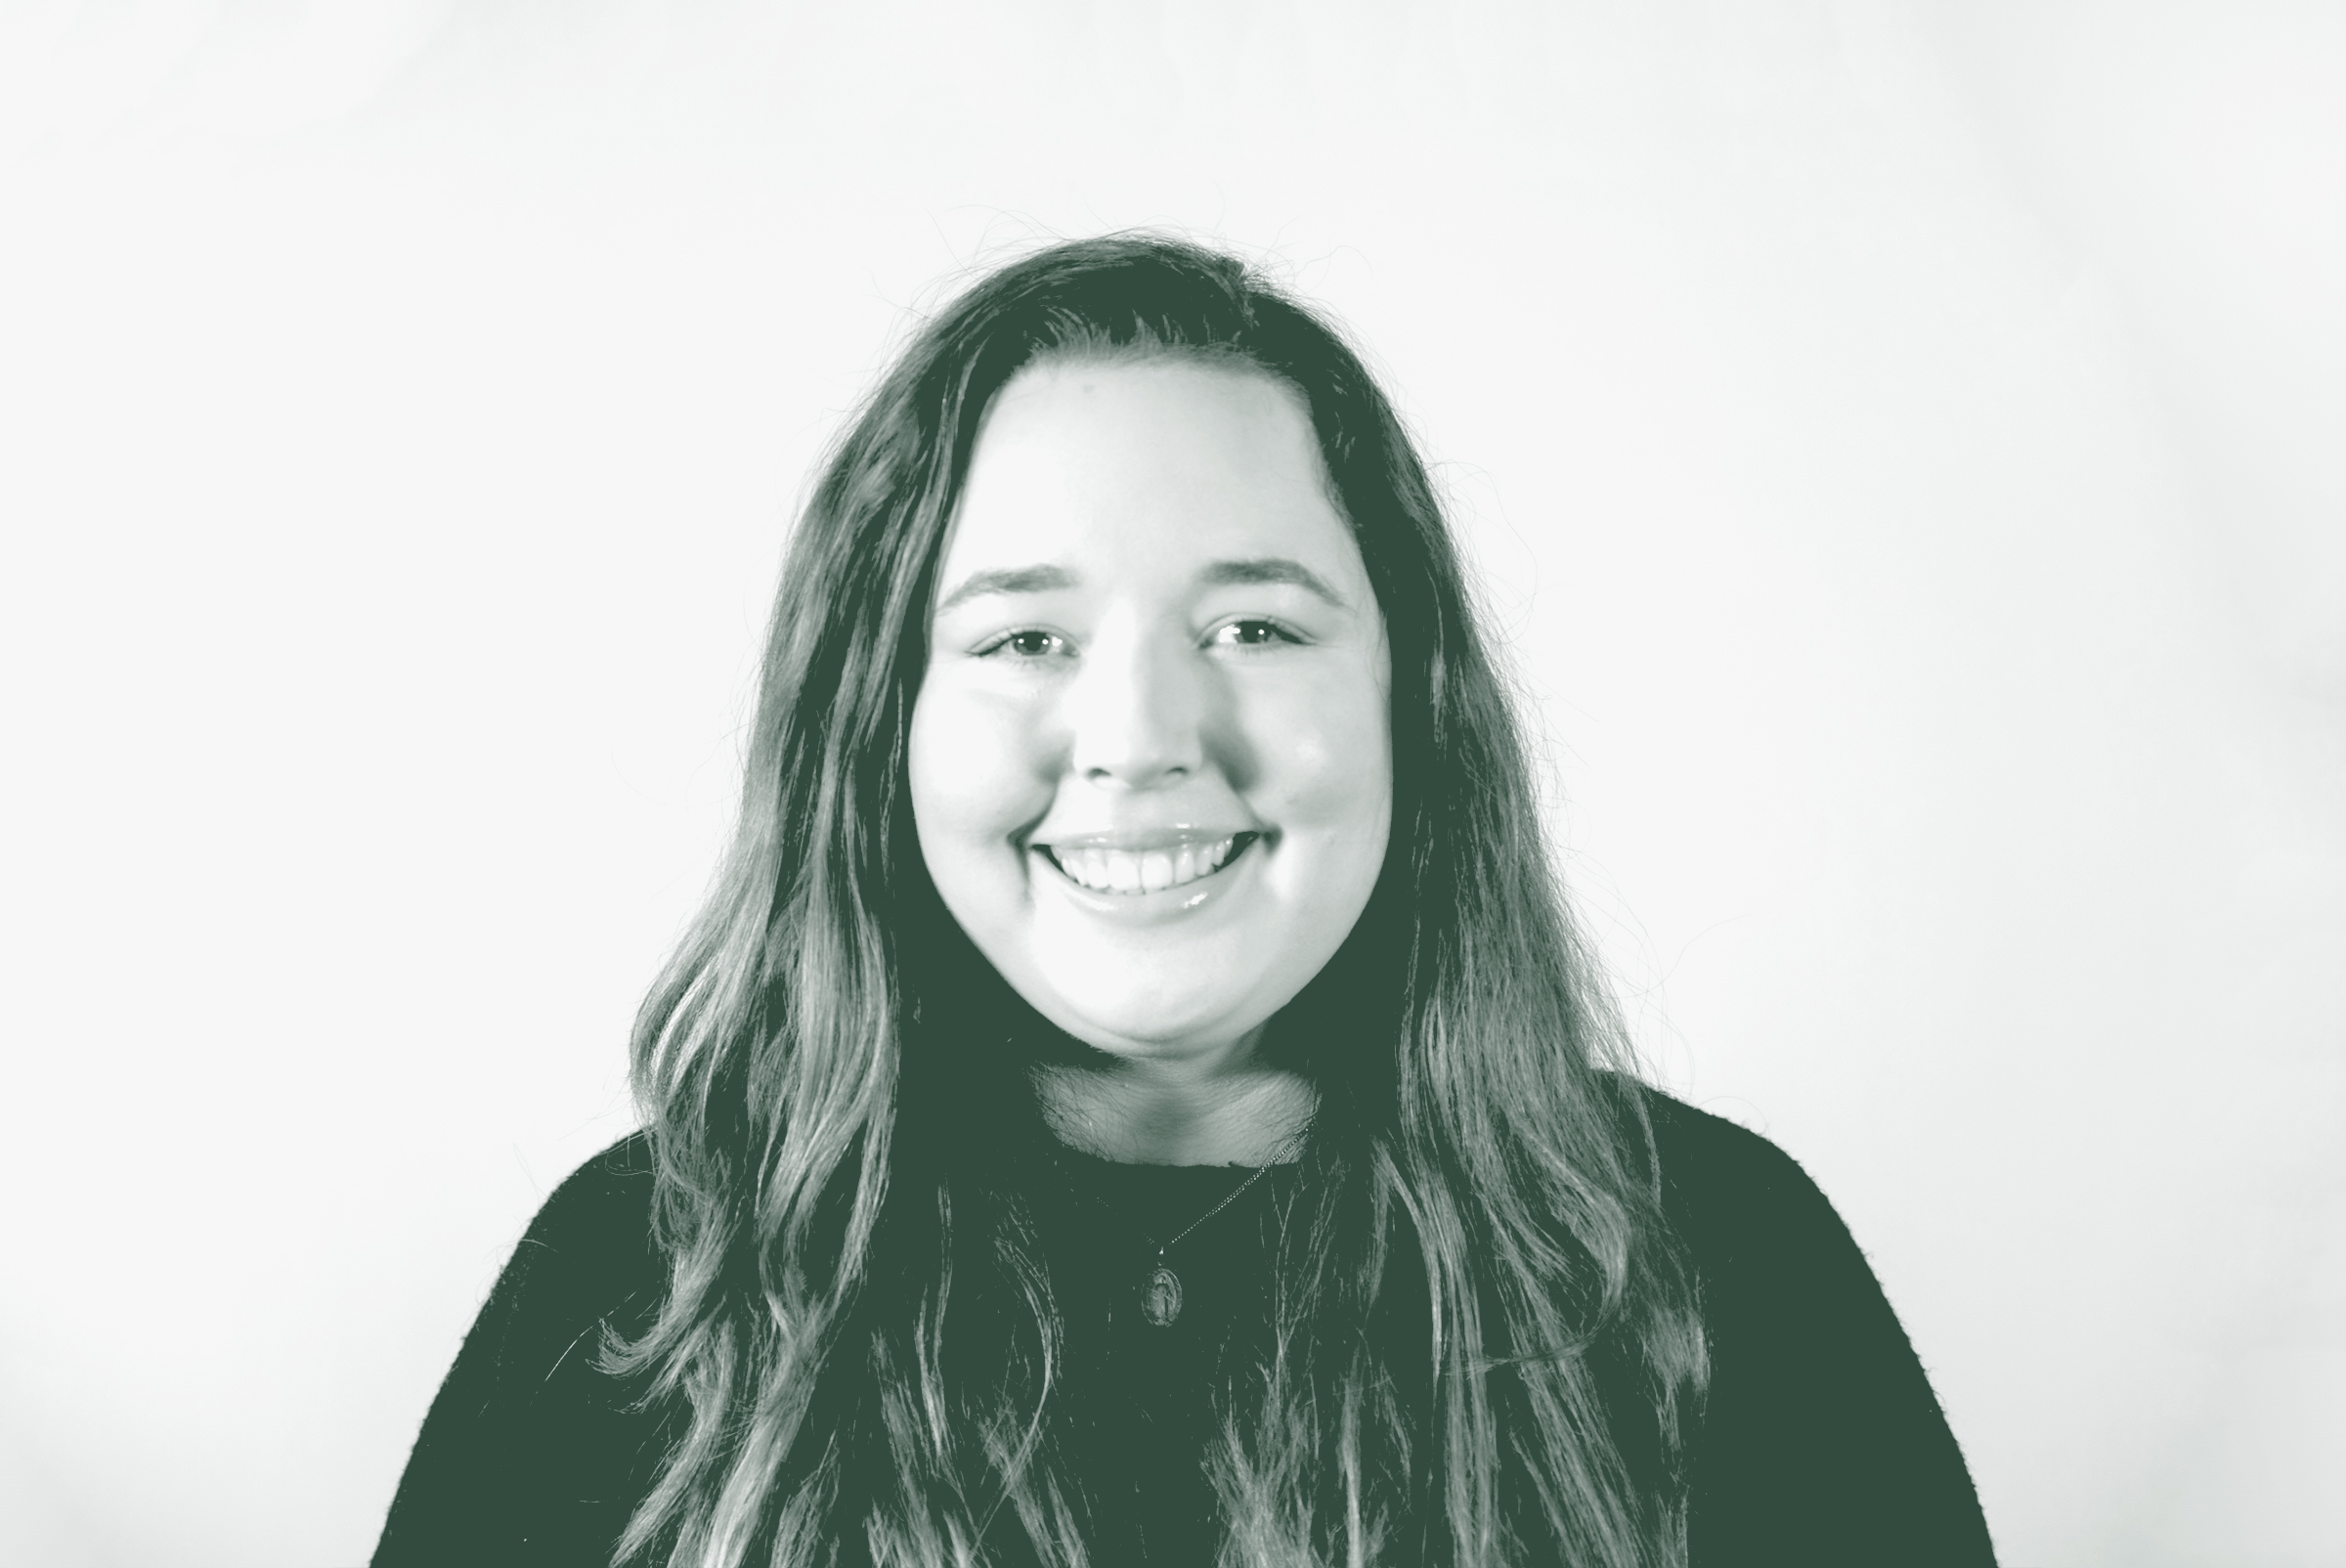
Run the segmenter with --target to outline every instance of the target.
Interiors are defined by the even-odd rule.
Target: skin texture
[[[1365,907],[1384,859],[1391,820],[1390,664],[1383,622],[1351,533],[1331,501],[1305,408],[1290,388],[1248,370],[1164,359],[1047,361],[1017,375],[989,408],[942,560],[928,667],[913,717],[908,768],[922,854],[948,910],[1027,1003],[1099,1055],[1085,1067],[1050,1069],[1037,1080],[1047,1113],[1067,1141],[1112,1158],[1167,1163],[1265,1163],[1310,1115],[1309,1087],[1254,1063],[1265,1025],[1334,954]],[[1234,836],[1239,847],[1223,869],[1179,887],[1137,894],[1089,891],[1060,868],[1087,849],[1201,856]]]

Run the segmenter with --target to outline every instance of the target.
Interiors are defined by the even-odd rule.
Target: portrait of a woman
[[[2338,1568],[2346,1352],[2346,5],[2113,0],[1480,0],[1463,5],[880,0],[58,0],[0,10],[0,1073],[12,1114],[0,1148],[0,1568]]]
[[[1970,1477],[1914,1350],[1827,1197],[1770,1142],[1646,1086],[1552,867],[1515,698],[1417,446],[1339,327],[1236,257],[1171,237],[1128,235],[1049,244],[983,276],[922,327],[838,438],[788,547],[766,641],[737,828],[709,900],[642,1007],[632,1045],[642,1127],[561,1184],[514,1251],[421,1427],[373,1561],[377,1564],[1115,1565],[1986,1565],[1993,1559]]]

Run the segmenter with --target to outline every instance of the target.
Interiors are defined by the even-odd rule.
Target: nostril
[[[1183,763],[1132,764],[1095,764],[1082,765],[1079,770],[1086,782],[1099,783],[1118,781],[1128,784],[1153,784],[1190,777],[1194,769]]]

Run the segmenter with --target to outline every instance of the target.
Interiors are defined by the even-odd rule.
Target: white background
[[[1934,1374],[2012,1568],[2346,1563],[2335,1491],[2346,1449],[2346,6],[2323,4],[1554,0],[1553,4],[803,5],[595,0],[116,3],[0,8],[0,868],[8,1136],[0,1144],[0,1560],[41,1565],[352,1565],[363,1561],[433,1386],[527,1214],[565,1171],[630,1125],[622,1068],[629,1017],[708,875],[730,803],[757,635],[787,523],[813,458],[921,306],[1035,238],[1161,223],[1257,254],[1358,330],[1438,460],[1543,728],[1569,871],[1663,1079],[1781,1141],[1843,1206]]]

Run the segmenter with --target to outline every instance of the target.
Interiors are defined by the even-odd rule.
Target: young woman
[[[1760,1139],[1639,1086],[1542,851],[1525,754],[1420,459],[1362,364],[1325,323],[1227,256],[1160,239],[1060,244],[978,283],[913,341],[836,451],[792,544],[771,626],[738,832],[717,889],[640,1015],[633,1063],[646,1125],[554,1194],[500,1279],[425,1422],[374,1561],[407,1563],[1462,1565],[1988,1564],[1991,1552],[1969,1478],[1916,1359],[1848,1233],[1795,1164]]]

